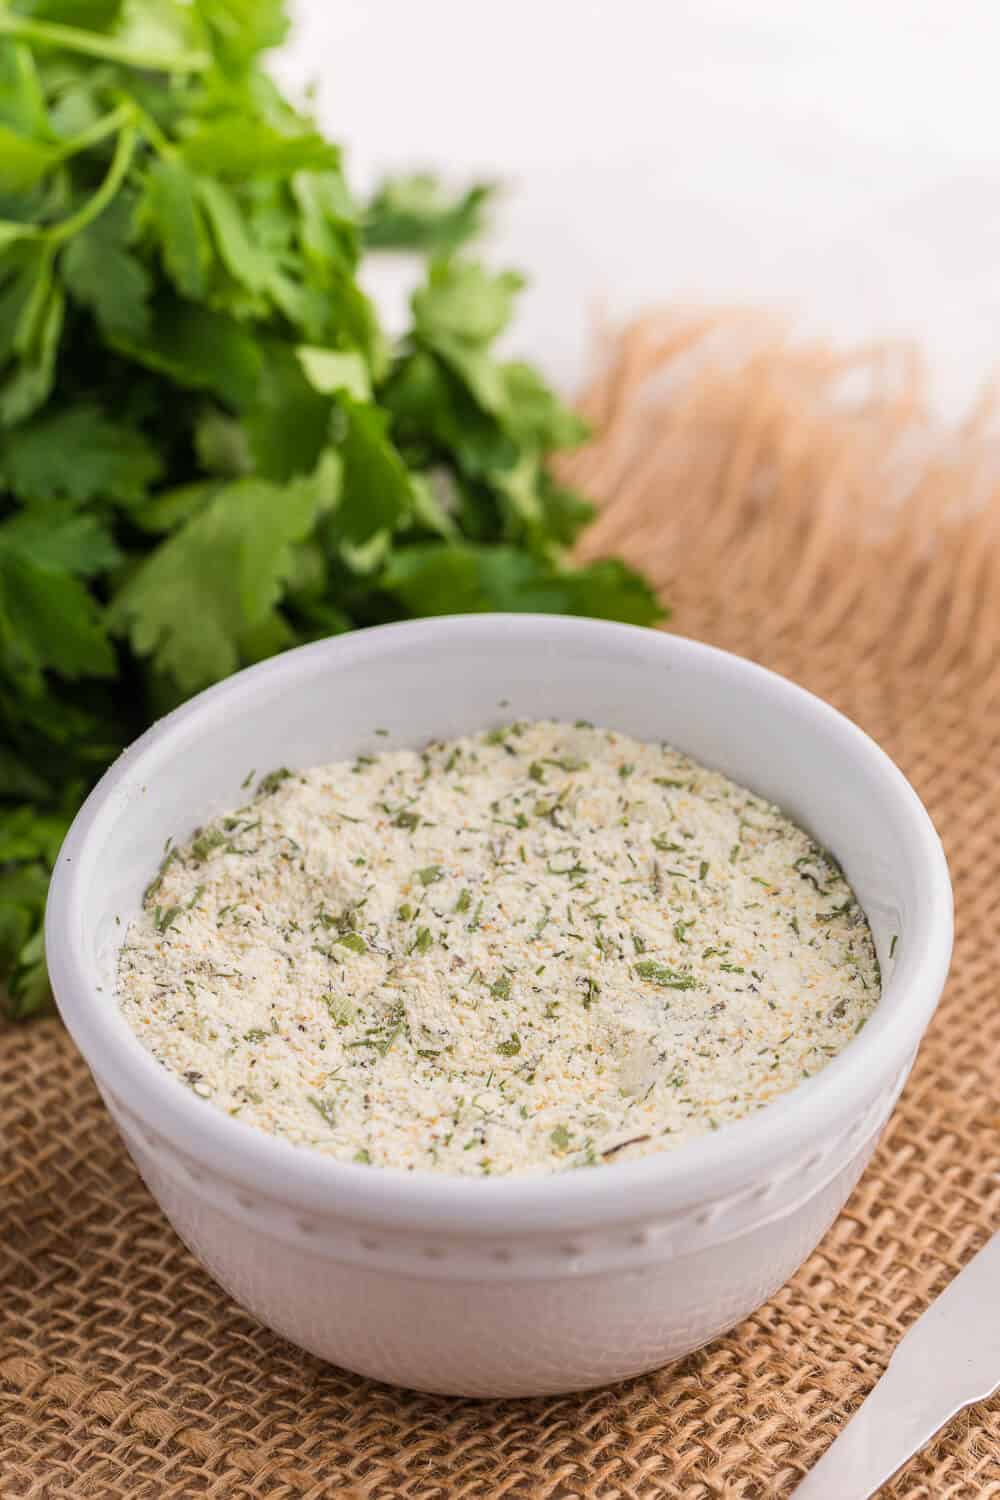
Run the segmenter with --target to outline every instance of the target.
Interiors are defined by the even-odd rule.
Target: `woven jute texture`
[[[903,1332],[1000,1223],[1000,654],[1000,505],[996,436],[986,407],[960,432],[938,433],[925,414],[917,363],[896,349],[845,357],[799,345],[752,318],[662,316],[630,330],[587,400],[602,435],[566,466],[603,504],[589,550],[621,551],[648,571],[673,607],[672,628],[759,659],[829,699],[876,736],[912,779],[943,833],[957,890],[957,949],[948,991],[890,1127],[845,1211],[797,1277],[735,1331],[675,1366],[610,1390],[558,1399],[480,1403],[402,1393],[325,1366],[266,1332],[216,1288],[170,1231],[133,1169],[74,1049],[55,1020],[0,1033],[0,1495],[12,1497],[259,1500],[432,1500],[482,1496],[532,1500],[745,1500],[786,1495],[874,1384]],[[900,1500],[1000,1497],[1000,1400],[960,1417],[883,1492]]]

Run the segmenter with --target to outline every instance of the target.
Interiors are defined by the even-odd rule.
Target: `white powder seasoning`
[[[166,859],[120,952],[119,1003],[150,1052],[212,1106],[284,1138],[346,1160],[475,1175],[549,1172],[660,1152],[747,1115],[821,1069],[860,1029],[880,998],[879,969],[866,919],[835,861],[777,808],[672,749],[585,724],[519,723],[478,736],[263,778],[248,804],[206,826]]]

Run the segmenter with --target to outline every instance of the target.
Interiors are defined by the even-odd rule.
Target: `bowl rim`
[[[765,1179],[782,1163],[848,1129],[881,1087],[910,1060],[936,1007],[950,962],[953,930],[952,891],[945,855],[931,819],[909,782],[884,751],[852,721],[814,694],[747,658],[671,633],[581,617],[491,613],[438,617],[383,625],[309,644],[235,674],[198,695],[153,725],[114,762],[79,810],[56,861],[47,902],[45,937],[52,986],[64,1022],[99,1083],[130,1113],[180,1153],[233,1183],[301,1210],[330,1213],[368,1225],[481,1235],[621,1224],[722,1197]],[[651,667],[677,658],[755,677],[762,691],[807,711],[847,756],[873,766],[918,847],[926,917],[903,950],[873,1015],[859,1035],[818,1073],[754,1114],[661,1154],[576,1172],[478,1179],[418,1169],[358,1166],[282,1140],[198,1101],[151,1056],[98,984],[98,977],[74,934],[82,929],[81,905],[95,863],[100,831],[115,819],[118,788],[148,761],[150,780],[175,741],[197,736],[199,724],[255,691],[263,681],[309,674],[326,657],[331,667],[373,657],[402,637],[429,650],[457,629],[486,640],[499,629],[529,636],[542,630],[548,639],[617,638],[648,655]]]

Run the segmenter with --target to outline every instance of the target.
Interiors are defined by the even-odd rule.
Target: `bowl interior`
[[[168,1081],[131,1032],[113,1001],[117,950],[169,839],[180,840],[206,819],[245,800],[247,780],[280,766],[296,768],[486,728],[516,718],[587,719],[643,739],[667,741],[779,804],[837,857],[869,917],[883,971],[883,1001],[859,1039],[815,1077],[752,1118],[727,1128],[726,1172],[790,1149],[794,1137],[821,1135],[828,1119],[850,1117],[876,1079],[907,1064],[936,1004],[951,952],[951,894],[943,852],[929,819],[905,778],[867,736],[820,700],[750,662],[678,637],[600,622],[537,616],[476,616],[435,619],[373,629],[300,649],[231,678],[156,725],[113,766],[80,813],[57,863],[47,917],[47,944],[55,988],[64,1017],[96,1074],[124,1087],[138,1109],[155,1093],[160,1116],[187,1130],[198,1108],[200,1147],[227,1161],[239,1137],[241,1154],[272,1155],[319,1192],[333,1171],[370,1180],[370,1173],[294,1150],[221,1116],[211,1123],[185,1089]],[[707,1145],[696,1142],[661,1158],[614,1168],[616,1183],[671,1180],[679,1192],[706,1159],[718,1160],[722,1134]],[[561,1187],[562,1198],[592,1191],[583,1181]],[[459,1189],[449,1182],[433,1188],[443,1199]],[[486,1193],[515,1180],[472,1184]],[[595,1182],[601,1172],[568,1175]],[[411,1175],[400,1191],[418,1188]]]

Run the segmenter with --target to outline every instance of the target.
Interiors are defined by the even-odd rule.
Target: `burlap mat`
[[[75,1052],[55,1020],[0,1034],[0,1126],[3,1226],[0,1259],[0,1494],[11,1497],[268,1500],[496,1497],[596,1500],[784,1496],[875,1382],[903,1331],[1000,1222],[1000,1006],[997,999],[1000,914],[1000,495],[989,415],[952,437],[935,434],[923,415],[916,368],[895,351],[839,360],[827,351],[792,348],[755,323],[707,318],[686,325],[668,318],[633,331],[589,401],[605,435],[569,466],[605,503],[591,550],[622,549],[650,571],[673,605],[675,629],[758,658],[832,700],[876,736],[913,779],[942,830],[957,888],[958,940],[950,988],[889,1131],[843,1215],[798,1276],[734,1333],[674,1367],[610,1390],[564,1399],[478,1403],[405,1394],[326,1367],[260,1328],[213,1285],[165,1224],[126,1157]],[[884,1493],[909,1500],[1000,1496],[1000,1400],[960,1418]]]

